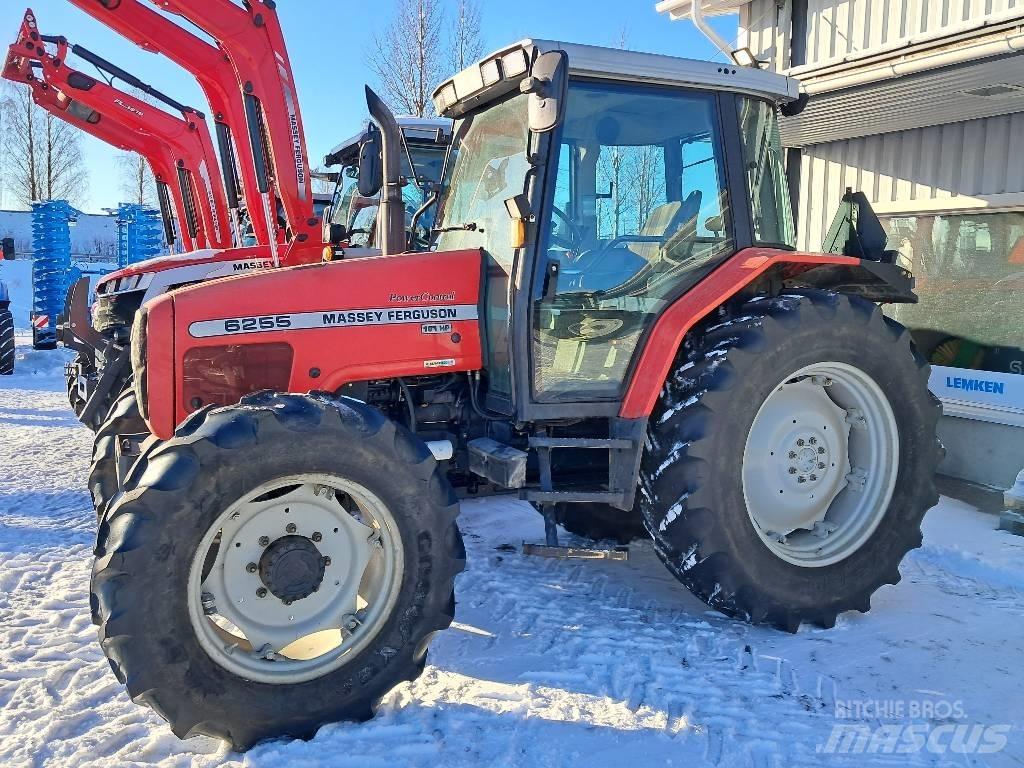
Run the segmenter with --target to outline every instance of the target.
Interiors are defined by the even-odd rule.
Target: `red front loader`
[[[912,279],[882,252],[853,255],[797,253],[775,116],[776,106],[797,97],[796,82],[762,71],[624,51],[529,40],[502,49],[437,88],[437,112],[457,120],[435,227],[435,252],[308,266],[194,286],[147,302],[133,329],[133,368],[137,399],[152,433],[100,526],[91,601],[103,650],[131,695],[166,718],[177,735],[211,734],[243,749],[268,736],[310,737],[325,721],[369,719],[381,695],[423,671],[429,639],[454,618],[454,579],[465,563],[457,521],[458,495],[513,490],[543,511],[549,545],[556,545],[556,524],[571,507],[580,521],[639,519],[669,571],[710,606],[739,619],[794,630],[804,621],[830,627],[843,610],[867,611],[874,590],[899,579],[898,563],[920,540],[920,518],[935,501],[937,403],[927,392],[928,371],[903,327],[883,316],[879,302],[913,301]],[[381,212],[385,253],[404,238],[398,185],[397,130],[383,106],[370,100],[385,141]]]
[[[144,157],[151,169],[157,186],[167,243],[173,243],[180,234],[174,220],[187,222],[191,191],[191,174],[180,174],[177,163],[179,159],[166,142],[149,134],[140,133],[128,125],[78,103],[47,83],[37,73],[37,62],[23,56],[18,45],[10,47],[3,73],[4,78],[27,86],[36,105],[58,118],[122,151],[135,152]],[[192,227],[182,227],[180,235],[183,246],[190,250],[196,246],[191,233],[198,225]],[[193,158],[180,158],[187,168],[196,168]]]
[[[196,75],[213,108],[224,183],[218,177],[216,158],[209,157],[205,179],[207,193],[196,195],[198,207],[208,199],[218,201],[209,211],[219,232],[233,223],[235,235],[209,242],[210,248],[149,262],[110,274],[97,285],[97,296],[90,318],[88,285],[83,282],[71,288],[61,334],[63,342],[80,353],[69,371],[69,395],[81,420],[95,430],[104,422],[115,399],[125,387],[130,372],[128,338],[133,316],[145,300],[173,288],[244,271],[265,269],[282,264],[313,263],[321,259],[319,221],[307,171],[305,140],[288,58],[273,5],[260,2],[241,7],[228,0],[191,1],[159,4],[193,22],[216,41],[211,45],[163,15],[132,0],[114,3],[91,0],[75,4],[148,50],[164,53]],[[67,89],[80,101],[103,89],[88,84],[88,93],[76,92],[62,56],[49,53],[44,61],[55,79],[62,75]],[[124,98],[125,114],[137,120],[141,132],[149,129],[153,111]],[[195,125],[196,133],[206,133],[205,121]],[[128,74],[117,71],[118,78],[134,81]]]

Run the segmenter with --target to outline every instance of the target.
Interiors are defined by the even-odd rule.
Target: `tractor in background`
[[[2,273],[0,273],[0,375],[13,375],[15,368],[15,330],[13,314],[10,309],[11,300],[8,288],[2,279]],[[16,256],[13,238],[4,238],[0,243],[2,247],[2,260],[13,260]]]

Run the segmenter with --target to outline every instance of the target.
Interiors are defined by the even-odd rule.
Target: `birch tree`
[[[62,199],[79,205],[88,193],[88,177],[84,167],[80,143],[80,134],[77,129],[35,105],[28,89],[11,86],[0,105],[4,114],[3,134],[5,185],[15,202],[27,208],[35,200]]]
[[[481,13],[479,3],[475,0],[456,0],[456,6],[452,25],[450,31],[450,53],[452,73],[458,73],[481,58],[484,53],[484,48],[481,30]]]
[[[439,0],[396,0],[396,13],[383,34],[375,36],[373,49],[368,58],[368,64],[376,75],[382,89],[382,96],[393,108],[401,113],[418,117],[432,116],[434,112],[431,96],[434,87],[441,78],[445,65],[442,41],[444,26],[444,12]]]
[[[149,163],[142,155],[134,152],[123,152],[116,158],[121,174],[121,187],[125,202],[154,207],[157,205],[156,180]]]

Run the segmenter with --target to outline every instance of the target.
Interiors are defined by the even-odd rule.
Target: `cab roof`
[[[507,75],[503,62],[514,62],[513,72],[519,71],[517,50],[525,53],[530,67],[539,55],[553,51],[564,51],[567,55],[570,76],[596,78],[609,80],[695,87],[744,93],[779,103],[795,100],[799,95],[798,81],[780,74],[733,64],[703,61],[665,55],[541,39],[526,39],[498,50],[444,82],[435,90],[433,96],[437,112],[447,117],[456,117],[491,99],[512,91],[527,73]],[[502,68],[495,73],[496,60]]]
[[[407,141],[444,144],[449,143],[452,130],[452,120],[444,117],[436,118],[423,118],[403,116],[395,118]],[[324,161],[325,166],[339,165],[348,154],[353,154],[367,133],[369,121],[367,121],[360,132],[339,144],[325,156]]]

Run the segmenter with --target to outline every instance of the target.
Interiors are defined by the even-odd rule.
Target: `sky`
[[[395,0],[356,2],[349,0],[278,0],[277,4],[297,84],[310,157],[317,163],[330,148],[360,130],[366,113],[363,85],[376,85],[375,77],[366,62],[375,34],[380,34],[393,15]],[[688,21],[674,22],[654,11],[654,0],[480,0],[485,52],[529,36],[600,45],[616,45],[623,36],[629,49],[695,58],[718,59],[723,57]],[[167,59],[141,50],[64,0],[35,0],[32,4],[42,34],[62,35],[107,59],[179,101],[210,112],[194,79]],[[114,206],[124,197],[114,149],[86,135],[81,142],[89,180],[89,193],[83,208],[88,213]],[[5,32],[13,43],[25,8],[16,0],[5,0],[0,7],[0,41]],[[728,41],[736,40],[737,16],[713,19],[713,26]],[[90,64],[72,59],[70,63],[88,74],[94,72]],[[0,207],[13,207],[5,194]],[[440,0],[450,7],[453,0]]]

